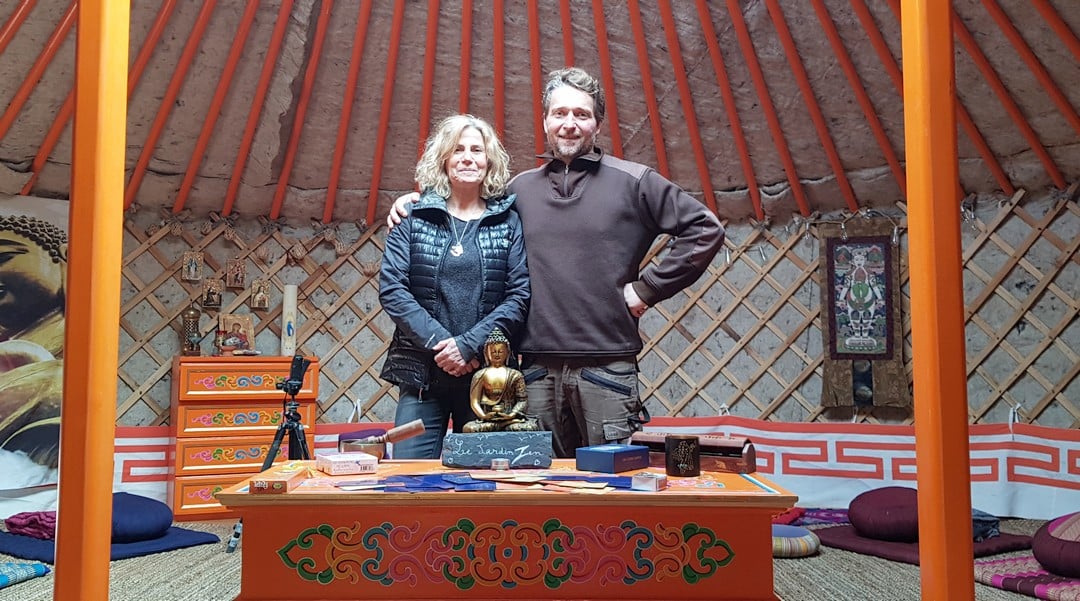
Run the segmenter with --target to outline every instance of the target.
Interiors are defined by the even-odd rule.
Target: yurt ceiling
[[[546,72],[573,63],[601,77],[609,106],[599,142],[608,152],[653,166],[730,220],[763,222],[832,211],[893,207],[906,202],[900,0],[607,0],[375,0],[142,0],[131,4],[125,208],[339,222],[379,220],[394,197],[413,188],[413,166],[432,123],[453,112],[469,112],[491,121],[502,134],[516,171],[533,167],[543,147],[538,91]],[[1063,188],[1080,176],[1080,16],[1075,0],[954,0],[953,5],[959,173],[955,202],[969,195]],[[0,194],[69,198],[77,0],[4,0],[0,10]]]

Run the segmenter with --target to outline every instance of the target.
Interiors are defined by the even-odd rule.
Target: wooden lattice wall
[[[247,281],[264,277],[272,282],[268,311],[251,311],[247,303],[250,290],[225,290],[221,312],[252,312],[256,317],[256,349],[274,355],[279,349],[281,288],[296,283],[300,290],[298,347],[321,360],[320,422],[345,422],[356,408],[362,421],[392,421],[397,392],[377,376],[393,327],[378,305],[378,268],[386,230],[354,224],[296,226],[259,220],[157,216],[144,211],[131,214],[125,228],[118,409],[121,425],[154,425],[168,423],[170,360],[179,350],[180,314],[201,291],[200,285],[180,280],[180,265],[184,250],[205,252],[204,277],[223,277],[225,260],[240,257],[247,264]],[[646,347],[641,357],[642,393],[653,415],[700,416],[725,413],[777,421],[809,422],[838,420],[910,424],[910,413],[881,409],[858,414],[819,407],[822,356],[818,255],[815,234],[820,223],[868,217],[839,215],[785,226],[730,226],[725,248],[697,284],[649,312],[640,324]],[[969,201],[964,205],[964,282],[967,313],[968,391],[971,422],[1020,421],[1060,427],[1080,427],[1080,300],[1080,212],[1074,187],[1032,199],[1020,192],[1011,198]],[[902,261],[901,281],[904,288],[906,356],[911,374],[906,260]],[[215,328],[217,311],[204,310],[200,329],[207,335]],[[903,206],[890,219],[903,224]],[[213,348],[208,335],[202,347],[207,354]]]

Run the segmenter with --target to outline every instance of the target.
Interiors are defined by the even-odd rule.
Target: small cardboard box
[[[309,468],[307,464],[297,461],[275,465],[251,479],[248,489],[249,494],[284,494],[296,488],[309,474]]]
[[[631,490],[647,491],[654,492],[667,489],[667,475],[653,472],[640,472],[632,476],[631,486]]]
[[[378,458],[371,454],[360,452],[348,452],[322,455],[316,456],[316,469],[328,475],[347,475],[377,473]]]
[[[608,473],[616,473],[648,467],[649,463],[649,449],[644,446],[617,444],[604,444],[587,447],[581,447],[576,450],[576,469],[582,471],[590,471]]]

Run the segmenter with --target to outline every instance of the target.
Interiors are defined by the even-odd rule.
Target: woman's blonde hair
[[[424,151],[416,167],[416,181],[422,189],[430,189],[444,198],[449,198],[451,191],[449,178],[446,171],[446,164],[456,147],[462,132],[469,128],[477,130],[483,139],[484,149],[488,164],[481,191],[481,197],[486,199],[502,196],[505,192],[509,177],[509,157],[494,130],[486,121],[469,114],[458,114],[443,119],[436,127],[435,131],[426,141]]]

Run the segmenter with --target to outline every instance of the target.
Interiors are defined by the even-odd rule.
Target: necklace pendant
[[[458,257],[462,255],[464,251],[462,244],[456,243],[451,246],[450,250],[451,256]]]

